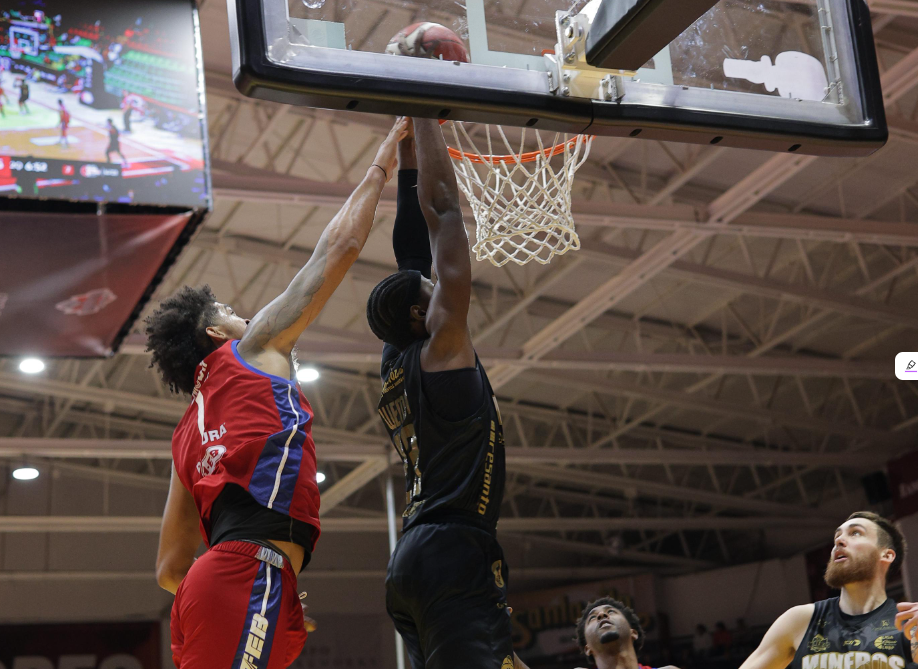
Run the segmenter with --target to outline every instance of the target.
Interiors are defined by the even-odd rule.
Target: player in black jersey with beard
[[[403,534],[391,558],[386,581],[388,611],[408,649],[412,669],[513,669],[521,666],[512,649],[510,617],[506,599],[508,571],[496,533],[505,480],[504,446],[500,414],[485,372],[476,356],[467,322],[471,292],[471,268],[468,239],[461,214],[457,183],[437,121],[414,119],[414,138],[400,143],[399,196],[393,243],[399,271],[375,286],[367,303],[367,318],[373,332],[385,343],[381,372],[383,387],[378,411],[405,466],[407,507],[403,515]],[[431,264],[437,271],[438,283],[431,282]]]
[[[914,604],[900,604],[898,608],[904,612],[897,621],[897,606],[886,594],[886,577],[901,566],[906,550],[904,537],[891,522],[871,512],[855,512],[836,530],[834,546],[826,569],[825,580],[830,587],[842,589],[840,597],[791,608],[771,626],[760,645],[740,669],[833,669],[903,669],[918,661],[918,642],[908,640],[905,633],[897,629]]]

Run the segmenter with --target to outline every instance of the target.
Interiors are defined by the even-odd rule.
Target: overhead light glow
[[[39,475],[39,471],[32,467],[21,467],[16,469],[12,473],[13,477],[18,480],[31,480],[36,479]]]
[[[320,379],[320,374],[317,369],[310,367],[299,368],[297,372],[297,379],[303,383],[310,383]]]
[[[321,472],[317,472],[316,476],[316,480],[319,484],[323,483],[326,479],[326,475],[325,474]]]
[[[21,372],[29,374],[36,374],[41,372],[45,369],[45,365],[43,361],[37,358],[26,358],[21,361],[19,367]]]

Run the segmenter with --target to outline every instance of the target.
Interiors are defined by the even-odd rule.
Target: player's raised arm
[[[418,162],[418,198],[428,226],[434,265],[438,280],[433,292],[425,321],[431,339],[424,356],[425,370],[431,371],[475,366],[475,355],[467,323],[471,291],[471,266],[468,238],[463,221],[456,178],[438,122],[430,119],[414,119],[415,139]]]
[[[400,118],[380,147],[372,166],[368,169],[366,175],[322,234],[310,259],[294,278],[286,290],[257,314],[249,324],[238,347],[240,354],[260,367],[272,366],[263,354],[279,353],[285,362],[300,335],[318,315],[360,253],[371,231],[381,191],[395,171],[397,144],[407,133],[407,119]]]
[[[768,630],[759,646],[741,666],[740,669],[785,669],[793,659],[798,645],[803,638],[815,609],[813,604],[792,607],[777,619]]]

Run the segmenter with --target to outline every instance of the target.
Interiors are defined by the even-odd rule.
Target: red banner
[[[16,212],[0,212],[0,355],[16,356],[27,355],[71,357],[100,357],[108,355],[113,345],[137,316],[151,286],[157,279],[167,258],[188,226],[192,214],[104,215]]]
[[[161,669],[160,622],[135,623],[8,625],[0,626],[0,669]]]
[[[897,517],[901,518],[918,512],[918,451],[913,451],[903,457],[888,463],[888,470],[890,485]]]

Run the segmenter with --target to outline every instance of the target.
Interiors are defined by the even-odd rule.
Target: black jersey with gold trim
[[[789,669],[903,669],[914,666],[910,661],[909,645],[903,634],[895,628],[896,605],[892,599],[887,599],[882,605],[870,612],[859,615],[848,615],[841,612],[838,597],[815,602],[815,609],[804,637]]]
[[[486,391],[481,405],[473,415],[460,421],[448,421],[438,415],[424,393],[420,357],[425,340],[419,340],[393,358],[384,360],[382,371],[383,389],[377,410],[405,467],[407,509],[402,516],[405,531],[416,524],[434,522],[467,522],[492,530],[496,528],[503,496],[505,477],[504,439],[499,409],[485,371],[476,356],[476,365]]]

